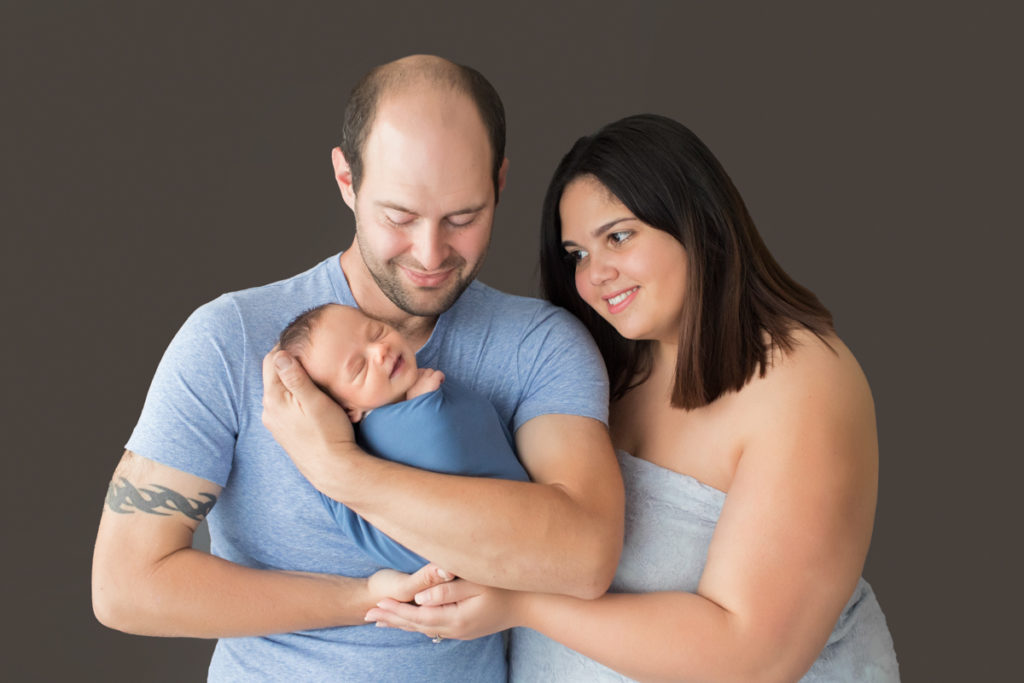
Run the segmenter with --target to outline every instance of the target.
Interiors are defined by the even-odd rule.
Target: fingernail
[[[387,624],[379,621],[375,623],[375,626],[381,628],[387,627]]]
[[[417,604],[422,604],[426,599],[426,591],[414,595],[414,602]]]
[[[446,571],[442,569],[438,568],[438,576],[443,579],[446,580],[450,580],[452,577],[452,575]]]
[[[275,366],[278,370],[282,370],[286,369],[291,366],[292,360],[288,354],[282,353],[276,356],[275,361]]]
[[[378,602],[376,606],[380,608],[384,608],[384,601],[380,601],[382,602]]]

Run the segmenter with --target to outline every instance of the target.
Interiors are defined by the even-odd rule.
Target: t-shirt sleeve
[[[228,297],[224,296],[195,310],[178,332],[163,355],[149,389],[140,418],[125,447],[138,455],[195,475],[223,486],[228,478],[239,428],[239,406],[242,393],[244,334],[237,308]]]
[[[523,397],[515,413],[513,427],[516,431],[529,420],[544,414],[565,414],[589,417],[607,424],[608,415],[609,383],[603,360],[595,343],[580,321],[564,310],[553,306],[545,306],[538,313],[521,341],[517,351],[517,363],[524,382]]]

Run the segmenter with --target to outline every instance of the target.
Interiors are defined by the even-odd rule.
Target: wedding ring
[[[441,643],[443,639],[443,638],[440,634],[433,636],[431,639],[432,643],[437,644]]]

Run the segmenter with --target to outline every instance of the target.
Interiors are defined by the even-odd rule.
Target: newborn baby
[[[307,311],[299,316],[281,332],[279,346],[298,358],[312,380],[346,410],[351,422],[357,423],[373,409],[415,397],[439,388],[444,378],[440,371],[417,367],[415,354],[403,337],[391,326],[369,317],[356,308],[337,304],[326,304]]]
[[[483,476],[526,481],[530,479],[516,457],[512,436],[489,399],[466,386],[447,378],[438,370],[418,368],[414,351],[396,329],[349,306],[326,304],[302,313],[282,331],[278,345],[298,359],[314,382],[344,408],[356,428],[356,440],[365,451],[399,463],[446,474]],[[345,533],[380,564],[409,573],[421,568],[428,561],[391,539],[342,504],[322,494],[321,499]]]

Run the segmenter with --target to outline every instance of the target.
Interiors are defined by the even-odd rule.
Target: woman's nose
[[[591,283],[596,286],[603,284],[616,278],[618,273],[613,260],[604,256],[591,255],[588,271],[588,275]]]

